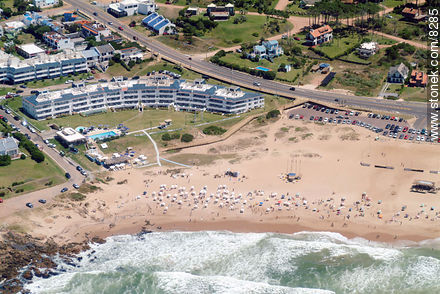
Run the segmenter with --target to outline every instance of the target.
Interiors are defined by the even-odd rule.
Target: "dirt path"
[[[275,7],[276,10],[285,10],[285,9],[289,3],[289,0],[279,0]]]

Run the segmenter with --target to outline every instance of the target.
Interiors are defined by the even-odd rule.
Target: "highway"
[[[202,60],[191,59],[190,57],[156,41],[120,22],[119,19],[112,16],[98,7],[81,0],[65,0],[67,2],[95,20],[101,22],[130,40],[133,40],[133,36],[137,36],[137,41],[155,54],[160,54],[161,58],[180,65],[189,69],[209,76],[227,83],[238,85],[242,87],[270,94],[291,98],[302,98],[311,99],[316,101],[336,103],[336,99],[343,101],[345,105],[364,109],[379,110],[385,112],[402,113],[416,116],[417,120],[414,127],[419,128],[426,127],[427,103],[386,100],[369,97],[346,95],[323,91],[298,88],[294,91],[290,91],[291,85],[283,84],[278,82],[267,80],[236,71]],[[255,82],[261,83],[256,87]],[[119,31],[119,27],[123,28],[123,31]],[[111,26],[108,22],[112,22]]]

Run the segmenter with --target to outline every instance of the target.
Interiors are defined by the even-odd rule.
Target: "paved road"
[[[6,199],[0,206],[0,217],[8,216],[24,208],[27,202],[31,202],[36,207],[43,204],[38,203],[38,199],[44,198],[48,201],[60,193],[60,190],[64,187],[68,187],[69,189],[73,189],[72,184],[74,183],[81,184],[85,177],[80,174],[76,169],[76,165],[74,163],[70,163],[67,158],[60,156],[58,152],[44,144],[43,140],[39,134],[34,134],[24,127],[17,121],[15,121],[12,115],[6,114],[4,110],[0,110],[0,114],[8,118],[9,122],[19,127],[22,133],[27,134],[31,137],[32,142],[37,143],[38,145],[43,147],[43,152],[53,160],[66,172],[70,173],[71,179],[65,183],[45,189],[29,193],[9,199]],[[15,201],[10,201],[12,199]]]
[[[136,35],[139,43],[145,46],[155,54],[159,54],[162,58],[181,65],[194,71],[208,75],[224,82],[267,93],[292,98],[298,97],[316,100],[326,102],[334,102],[336,99],[343,100],[347,106],[361,107],[367,109],[377,109],[383,111],[409,114],[417,116],[419,118],[416,123],[419,129],[426,120],[427,108],[426,103],[409,102],[377,99],[369,97],[365,97],[337,94],[337,93],[298,88],[294,91],[288,90],[292,86],[272,81],[266,80],[244,73],[215,65],[209,62],[201,60],[191,59],[186,55],[179,52],[165,45],[153,40],[145,35],[123,24],[120,20],[105,12],[98,7],[92,5],[81,0],[65,0],[75,7],[79,8],[81,12],[91,16],[98,21],[117,31],[120,26],[124,30],[118,32],[131,40]],[[259,82],[261,86],[256,86],[254,82]],[[98,15],[93,15],[94,11]],[[107,24],[112,21],[112,25]]]

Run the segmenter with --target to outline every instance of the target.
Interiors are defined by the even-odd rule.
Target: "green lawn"
[[[183,52],[193,54],[198,53],[202,53],[212,51],[218,49],[206,40],[201,39],[197,37],[193,37],[190,45],[187,40],[185,40],[183,36],[179,36],[178,40],[176,40],[176,36],[172,36],[168,35],[169,36],[160,36],[155,39],[166,45],[173,48]]]
[[[402,92],[400,96],[400,98],[401,98],[407,101],[411,101],[426,102],[427,100],[427,89],[425,88],[411,87],[405,87]]]
[[[406,2],[402,0],[384,0],[383,4],[387,7],[393,8],[400,5],[405,4]]]
[[[34,36],[30,34],[24,33],[20,33],[22,34],[18,35],[17,39],[23,43],[21,44],[24,44],[35,43],[35,39],[36,40]]]
[[[0,191],[6,192],[5,198],[13,197],[19,195],[48,187],[48,183],[52,182],[50,186],[59,184],[65,181],[64,172],[60,167],[47,156],[45,158],[45,162],[37,163],[29,157],[24,160],[18,159],[12,161],[11,165],[0,167]],[[12,187],[12,182],[21,182],[25,183]],[[24,189],[24,191],[19,193],[14,192],[18,189]]]
[[[327,54],[330,58],[333,58],[359,43],[362,40],[356,36],[348,36],[350,37],[346,37],[340,38],[336,37],[330,42],[328,42],[316,47],[316,49]]]
[[[75,80],[75,81],[79,80],[83,80],[87,78],[90,74],[86,73],[81,73],[83,74],[64,76],[62,76],[58,78],[53,79],[35,80],[36,81],[26,83],[26,85],[30,88],[43,88],[55,85],[63,84],[64,83],[68,80]]]
[[[210,32],[206,34],[203,38],[212,40],[212,43],[219,47],[228,47],[238,45],[243,42],[255,42],[262,37],[266,38],[275,35],[284,33],[293,27],[291,23],[287,22],[283,23],[280,19],[280,31],[269,32],[266,25],[266,16],[254,15],[246,15],[247,21],[240,24],[234,24],[233,21],[234,17],[230,18],[228,21],[218,22],[218,26]],[[253,36],[252,33],[258,33],[257,37]],[[269,21],[276,20],[270,17]]]
[[[290,80],[290,81],[294,79],[298,73],[303,71],[300,69],[293,69],[289,72],[285,73],[286,72],[278,72],[278,69],[281,63],[289,64],[288,57],[284,55],[279,57],[275,58],[273,63],[265,59],[263,59],[257,62],[253,62],[248,59],[242,59],[238,53],[230,53],[220,59],[224,61],[231,63],[238,64],[245,67],[254,68],[258,66],[262,66],[268,68],[269,68],[273,71],[277,72],[277,73],[276,78],[286,80]]]

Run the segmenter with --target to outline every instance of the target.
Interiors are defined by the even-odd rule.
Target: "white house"
[[[37,7],[42,8],[46,8],[54,6],[59,4],[59,0],[33,0],[33,4]]]
[[[0,139],[0,155],[8,155],[12,158],[18,157],[19,153],[20,154],[17,142],[14,138],[10,137],[5,137],[7,138]]]
[[[362,43],[358,49],[357,48],[358,55],[362,58],[368,58],[375,54],[379,51],[379,47],[377,42],[365,42],[367,43]]]
[[[306,37],[306,38],[313,46],[324,43],[325,42],[331,41],[333,38],[333,33],[332,35],[333,30],[329,25],[325,25],[321,27],[318,27],[320,28],[310,30]]]
[[[157,7],[154,0],[125,0],[123,1],[109,4],[107,11],[109,13],[116,17],[131,16],[138,13],[146,15],[156,11]]]

